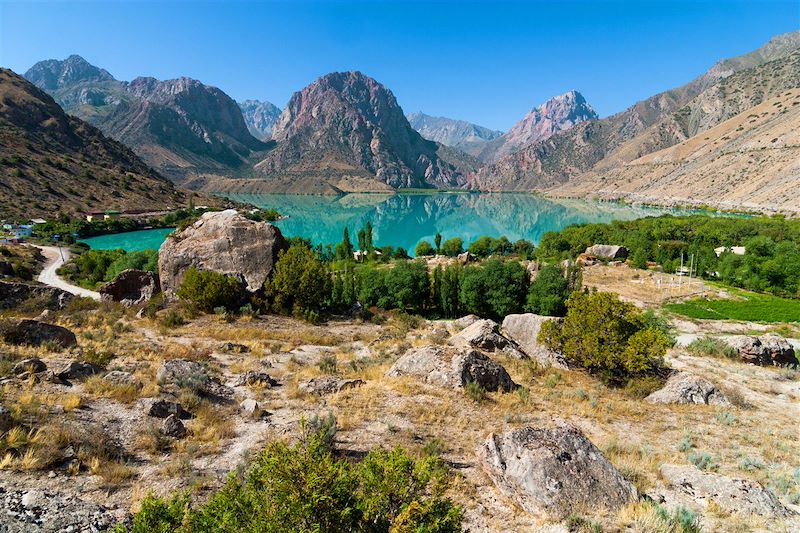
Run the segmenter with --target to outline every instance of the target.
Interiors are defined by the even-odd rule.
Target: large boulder
[[[17,362],[12,368],[11,375],[19,375],[28,372],[34,374],[47,371],[47,367],[44,362],[37,358],[28,358]]]
[[[565,426],[554,428],[522,428],[501,435],[491,434],[479,452],[483,467],[498,489],[528,512],[539,517],[562,520],[573,513],[581,513],[589,509],[604,508],[608,510],[615,510],[638,498],[637,491],[608,461],[599,450],[577,428]]]
[[[793,346],[784,338],[774,334],[769,334],[758,337],[744,336],[735,337],[731,342],[731,344],[741,359],[748,363],[767,366],[772,365],[780,366],[789,365],[797,365],[798,361],[795,356],[795,352]]]
[[[0,281],[0,309],[11,309],[19,305],[27,300],[35,299],[37,308],[42,309],[56,310],[63,309],[70,300],[76,296],[60,289],[43,285],[37,285],[29,283],[6,281]]]
[[[501,331],[504,336],[515,342],[523,353],[543,366],[567,369],[567,364],[563,356],[547,348],[538,341],[538,337],[542,324],[549,321],[560,321],[561,318],[542,316],[531,313],[507,315],[503,321]]]
[[[451,337],[449,343],[454,346],[464,348],[475,348],[489,352],[502,353],[515,358],[521,359],[527,357],[517,347],[516,343],[499,334],[499,327],[497,323],[491,320],[484,319],[475,321]]]
[[[410,350],[393,364],[386,375],[391,377],[410,376],[421,378],[425,383],[452,388],[464,387],[471,382],[476,382],[484,389],[491,392],[500,390],[506,392],[516,389],[518,385],[514,382],[503,367],[476,350],[437,346],[427,346]]]
[[[271,224],[249,220],[233,210],[205,213],[194,224],[168,237],[159,249],[159,276],[162,290],[167,298],[173,298],[187,270],[193,267],[201,270],[215,272],[241,279],[245,287],[252,292],[259,290],[272,271],[279,252],[289,246],[280,231]]]
[[[729,405],[728,401],[724,394],[712,383],[703,377],[684,372],[680,372],[671,376],[667,381],[664,387],[647,396],[646,401],[651,403],[674,404]]]
[[[0,324],[0,337],[5,342],[9,344],[20,345],[40,346],[44,344],[51,344],[63,349],[73,347],[77,345],[77,339],[73,332],[63,327],[30,319],[22,319],[24,320],[6,321]]]
[[[771,517],[786,517],[794,514],[783,506],[774,494],[755,481],[732,478],[715,473],[702,471],[692,465],[683,465],[663,464],[659,470],[667,486],[667,491],[656,496],[672,505],[683,505],[701,511],[705,510],[711,503],[726,512]]]
[[[80,379],[85,379],[100,372],[101,368],[94,364],[87,362],[72,361],[66,365],[60,372],[56,373],[56,377],[63,380]]]
[[[121,272],[111,281],[101,286],[98,290],[103,301],[110,301],[119,302],[126,306],[133,306],[150,300],[159,290],[159,283],[155,273],[132,269],[128,269]]]
[[[622,260],[628,257],[628,251],[624,246],[610,245],[596,244],[585,249],[585,254],[586,254],[602,260]]]

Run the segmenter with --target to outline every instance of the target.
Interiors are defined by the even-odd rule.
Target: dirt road
[[[56,271],[70,256],[68,249],[49,246],[37,246],[46,258],[45,264],[37,279],[41,283],[61,289],[65,291],[79,296],[91,298],[100,301],[100,293],[73,285],[64,280],[57,275]]]

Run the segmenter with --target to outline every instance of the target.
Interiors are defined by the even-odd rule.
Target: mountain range
[[[329,73],[294,94],[283,111],[269,103],[250,99],[238,104],[221,90],[189,78],[161,81],[147,77],[124,82],[77,56],[37,63],[24,76],[51,96],[69,114],[89,122],[110,137],[124,143],[156,171],[181,185],[213,192],[288,192],[334,194],[356,191],[389,191],[408,188],[462,188],[503,191],[539,191],[558,196],[595,196],[662,203],[762,206],[772,203],[784,210],[793,208],[784,198],[786,188],[797,184],[799,174],[791,163],[795,148],[790,134],[796,103],[787,93],[799,86],[800,31],[775,37],[756,51],[716,63],[708,71],[683,86],[654,95],[617,114],[601,119],[579,91],[571,90],[534,107],[505,133],[462,121],[416,113],[405,115],[390,90],[361,72]],[[748,120],[748,111],[762,116],[764,103],[782,111]],[[748,184],[757,182],[771,194],[756,193]],[[761,143],[773,131],[776,142]],[[726,129],[733,120],[737,125],[732,132]],[[715,191],[727,190],[723,201]],[[766,160],[754,156],[757,149]],[[754,167],[753,161],[769,161]]]

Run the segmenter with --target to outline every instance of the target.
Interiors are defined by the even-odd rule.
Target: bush
[[[179,298],[186,300],[196,305],[198,309],[204,312],[210,312],[217,307],[224,307],[228,309],[237,309],[242,300],[243,294],[243,288],[241,283],[235,279],[218,273],[198,270],[191,267],[185,274],[181,284],[176,293]]]
[[[507,315],[520,312],[523,308],[528,288],[528,275],[525,269],[516,261],[502,261],[494,259],[485,262],[483,266],[471,266],[464,268],[461,276],[459,296],[459,303],[462,311],[493,319],[500,320]]]
[[[565,303],[570,294],[580,287],[580,267],[568,267],[567,276],[563,276],[561,267],[555,263],[542,268],[535,279],[531,284],[527,296],[525,311],[541,315],[552,316],[564,316],[566,309]]]
[[[332,435],[328,422],[324,421],[293,447],[279,441],[268,444],[242,479],[232,476],[223,488],[212,495],[208,502],[194,509],[189,508],[186,498],[178,497],[168,501],[148,496],[140,511],[134,515],[132,527],[117,526],[115,533],[142,533],[175,531],[198,532],[268,531],[370,532],[415,532],[448,533],[461,531],[462,510],[442,495],[447,485],[447,471],[440,459],[430,456],[415,460],[402,448],[372,451],[358,464],[334,457],[332,446]]]
[[[463,240],[457,237],[454,237],[444,242],[441,247],[441,253],[446,256],[451,257],[455,257],[462,253],[463,253]]]
[[[302,245],[294,244],[288,250],[280,252],[271,280],[266,283],[267,291],[273,302],[273,308],[277,311],[302,315],[308,311],[317,311],[321,309],[329,298],[331,283],[326,266],[318,260],[313,251]]]
[[[414,254],[416,257],[431,256],[435,255],[435,251],[431,244],[426,241],[422,240],[415,246]]]
[[[555,351],[562,353],[571,365],[584,368],[597,375],[608,385],[625,386],[631,379],[649,376],[664,376],[666,367],[663,358],[669,343],[663,334],[649,326],[643,314],[632,304],[620,301],[615,294],[599,292],[589,294],[576,292],[566,302],[567,313],[561,326],[552,321],[543,324],[538,339]]]
[[[693,355],[708,356],[734,359],[738,356],[735,349],[723,340],[708,336],[693,340],[687,347],[687,351]]]

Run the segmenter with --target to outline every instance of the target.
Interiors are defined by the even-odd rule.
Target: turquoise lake
[[[558,230],[570,224],[632,219],[668,213],[678,213],[674,210],[627,206],[622,204],[569,200],[552,200],[525,193],[437,193],[433,194],[352,194],[341,196],[275,195],[228,195],[231,199],[267,208],[273,208],[288,218],[275,222],[285,236],[300,236],[308,238],[315,244],[334,244],[341,241],[343,228],[347,226],[354,244],[358,230],[369,220],[373,226],[374,243],[378,246],[402,247],[411,252],[419,241],[425,239],[432,243],[436,232],[441,233],[444,240],[459,236],[466,244],[483,235],[498,237],[504,235],[510,240],[527,239],[537,244],[544,232]],[[83,241],[96,249],[124,249],[128,251],[157,248],[171,229],[154,229],[88,238]]]

